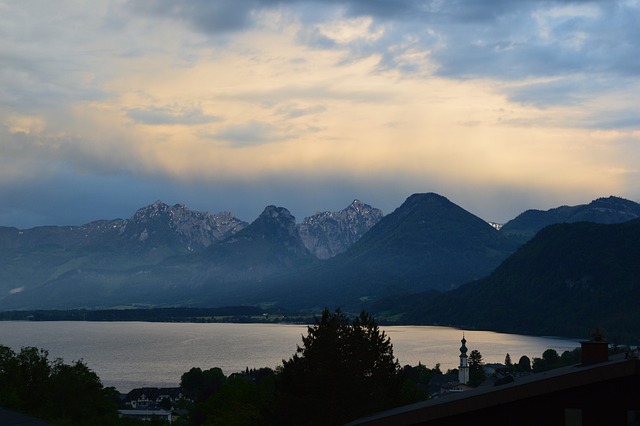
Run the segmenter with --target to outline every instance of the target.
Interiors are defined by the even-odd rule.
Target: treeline
[[[158,322],[248,322],[269,322],[309,320],[309,317],[292,314],[279,310],[272,312],[268,312],[259,307],[249,306],[228,306],[230,307],[206,308],[192,308],[178,307],[141,309],[143,308],[96,310],[79,309],[73,310],[43,310],[21,311],[8,311],[0,312],[0,320],[60,321],[135,321]]]

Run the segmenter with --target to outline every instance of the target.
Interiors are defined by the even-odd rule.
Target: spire
[[[460,348],[461,355],[460,355],[461,357],[464,356],[466,357],[467,349],[466,344],[466,340],[463,332],[463,337],[461,341],[462,345]]]
[[[457,380],[461,383],[466,384],[469,382],[469,369],[467,361],[467,353],[466,340],[463,332],[463,337],[461,341],[462,345],[460,348],[460,362],[458,375],[459,379]]]

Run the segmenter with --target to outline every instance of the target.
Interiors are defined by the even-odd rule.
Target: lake
[[[227,375],[247,368],[276,367],[295,353],[296,345],[302,344],[301,337],[306,334],[307,326],[282,324],[176,323],[114,322],[54,322],[0,321],[0,345],[10,346],[15,352],[26,346],[34,346],[48,350],[50,359],[61,358],[67,363],[81,359],[98,374],[105,386],[113,386],[123,393],[137,387],[169,387],[178,386],[182,374],[193,367],[207,368],[220,367]],[[458,365],[460,341],[464,332],[469,351],[478,349],[486,363],[503,363],[507,352],[515,364],[523,354],[531,358],[540,357],[546,349],[552,348],[561,353],[579,346],[578,341],[549,337],[538,337],[430,326],[391,326],[382,328],[392,340],[395,354],[401,365],[417,365],[419,361],[431,369],[439,362],[443,372]]]

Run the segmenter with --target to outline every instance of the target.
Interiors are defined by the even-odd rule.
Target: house
[[[125,397],[125,404],[136,410],[145,410],[163,408],[168,406],[173,407],[178,400],[182,399],[186,399],[181,387],[159,388],[146,387],[144,388],[137,388],[130,391]]]
[[[437,374],[432,377],[428,385],[428,393],[431,398],[437,397],[451,393],[456,393],[471,390],[474,388],[458,381],[458,374],[454,373],[452,374]]]
[[[504,376],[509,374],[509,367],[499,363],[490,363],[482,365],[482,367],[484,372],[487,377],[498,376]]]
[[[350,425],[382,426],[417,425],[442,426],[477,424],[489,424],[502,426],[555,425],[561,426],[620,425],[640,425],[640,360],[633,354],[622,354],[608,358],[606,341],[595,345],[591,342],[582,346],[583,357],[581,364],[518,378],[501,386],[481,387],[468,392],[452,393],[445,396],[394,409],[354,421]]]

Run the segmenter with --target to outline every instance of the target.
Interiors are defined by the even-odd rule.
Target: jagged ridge
[[[331,212],[327,211],[307,217],[298,226],[298,231],[307,249],[320,259],[327,259],[344,252],[357,241],[383,217],[382,211],[360,201],[356,199],[346,208],[338,212]]]

